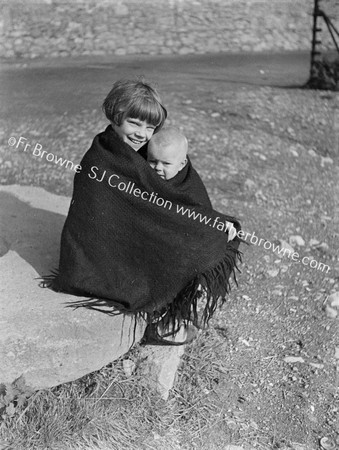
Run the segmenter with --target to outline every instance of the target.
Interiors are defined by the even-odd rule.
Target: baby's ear
[[[186,157],[185,159],[182,163],[184,168],[186,166],[188,161]]]

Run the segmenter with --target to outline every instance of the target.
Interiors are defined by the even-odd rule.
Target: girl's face
[[[156,127],[150,124],[145,121],[142,121],[136,118],[127,117],[119,126],[113,123],[112,122],[112,127],[124,142],[126,143],[136,151],[138,151],[143,145],[149,141],[152,136],[154,132]]]

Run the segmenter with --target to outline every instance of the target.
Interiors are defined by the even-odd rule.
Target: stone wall
[[[102,0],[73,0],[68,2],[59,0],[20,1],[16,0],[0,0],[0,56],[7,58],[27,58],[114,54],[118,55],[133,54],[182,54],[216,52],[310,50],[313,1],[309,0]],[[322,0],[321,4],[324,9],[329,12],[339,27],[339,3],[335,0]],[[328,45],[329,37],[327,29],[323,39]]]

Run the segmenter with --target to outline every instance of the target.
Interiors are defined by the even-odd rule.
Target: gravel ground
[[[282,240],[290,243],[299,254],[324,265],[317,269],[277,254],[261,245],[243,246],[243,264],[238,279],[239,287],[234,289],[226,305],[216,316],[208,333],[215,333],[221,338],[224,373],[214,388],[215,401],[227,403],[228,419],[233,428],[233,438],[240,444],[250,443],[254,449],[266,444],[271,449],[288,448],[307,450],[319,448],[319,438],[328,437],[339,444],[338,399],[338,362],[334,353],[339,346],[337,309],[326,309],[328,295],[339,291],[338,235],[339,231],[338,141],[333,132],[335,93],[255,86],[243,86],[235,90],[224,91],[214,85],[194,92],[166,92],[170,123],[181,127],[189,139],[191,160],[202,177],[212,198],[215,209],[237,216],[248,233],[264,239],[272,244]],[[106,123],[99,111],[82,109],[77,114],[42,117],[26,116],[18,124],[3,116],[1,123],[0,183],[40,186],[56,194],[71,195],[74,172],[46,159],[47,153],[78,163],[96,133],[104,129]],[[24,144],[9,146],[8,141],[11,136],[17,140],[22,135],[31,146],[24,151]],[[200,448],[223,448],[209,436],[205,436]],[[37,143],[47,152],[43,157],[33,156],[32,150]]]

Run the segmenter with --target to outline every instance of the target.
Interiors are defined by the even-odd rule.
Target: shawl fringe
[[[145,340],[149,343],[167,345],[181,345],[186,342],[177,343],[164,340],[165,337],[173,337],[179,330],[182,324],[186,327],[191,321],[196,328],[203,328],[207,327],[217,308],[222,306],[226,300],[226,296],[231,290],[230,280],[232,275],[235,283],[238,287],[236,271],[240,273],[237,263],[242,261],[242,252],[232,247],[229,253],[214,267],[194,277],[166,308],[150,313],[142,311],[130,311],[122,305],[111,300],[89,297],[87,299],[73,302],[67,302],[66,306],[75,309],[82,307],[114,316],[122,314],[134,315],[133,341],[131,347],[135,344],[137,321],[141,319],[147,322],[147,329],[153,332],[145,332]],[[40,277],[39,287],[52,289],[56,292],[62,292],[58,287],[58,269],[53,269],[50,274]],[[157,331],[159,327],[170,331],[161,334]],[[199,309],[199,302],[205,303],[203,310]]]
[[[148,316],[148,323],[154,323],[161,324],[162,328],[170,330],[165,336],[173,336],[178,332],[182,323],[186,325],[190,322],[198,328],[205,328],[214,314],[217,308],[222,306],[226,300],[226,296],[231,290],[230,278],[233,276],[234,282],[238,286],[236,275],[236,271],[240,272],[237,263],[242,261],[242,252],[236,249],[230,249],[232,253],[227,254],[217,266],[206,271],[194,277],[192,281],[177,295],[173,302],[169,304],[161,314],[157,311]],[[205,303],[204,308],[201,310],[198,302]]]

